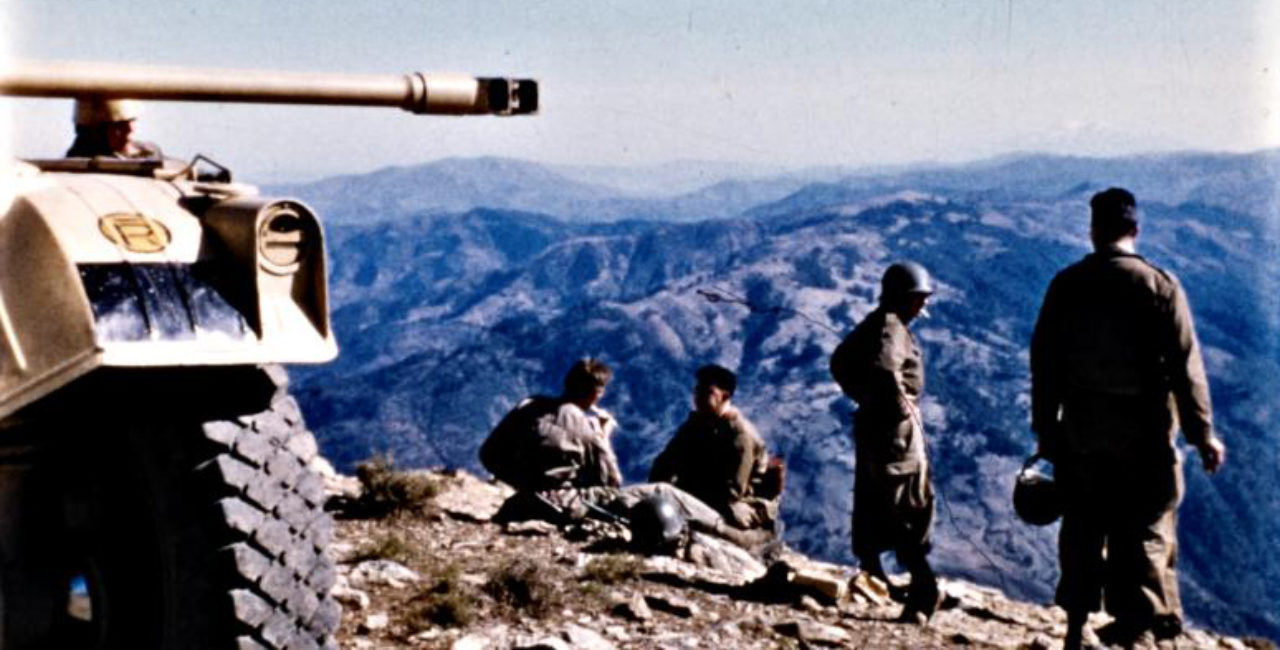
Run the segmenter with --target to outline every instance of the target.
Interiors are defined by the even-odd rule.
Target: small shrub
[[[396,470],[388,457],[376,457],[357,466],[357,476],[363,488],[357,507],[365,516],[377,518],[399,513],[414,514],[428,514],[432,509],[432,500],[439,492],[439,485],[429,477]]]
[[[397,534],[386,534],[368,541],[356,551],[350,562],[355,563],[370,560],[390,560],[407,565],[417,558],[418,554],[417,550]]]
[[[525,559],[515,559],[501,566],[493,573],[485,587],[485,591],[499,603],[519,612],[538,618],[544,617],[555,609],[559,602],[559,593],[553,585],[545,579],[535,562]]]
[[[639,576],[640,562],[634,555],[611,554],[597,557],[589,561],[584,568],[584,578],[602,584],[610,585],[632,580]]]
[[[412,632],[418,632],[434,627],[455,627],[468,625],[476,620],[479,606],[479,597],[471,587],[461,580],[461,573],[456,565],[447,565],[430,582],[409,601],[405,619]]]

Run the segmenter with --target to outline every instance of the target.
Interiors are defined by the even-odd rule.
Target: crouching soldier
[[[927,271],[917,263],[905,262],[891,265],[883,275],[879,305],[839,344],[830,361],[830,372],[845,394],[859,404],[853,420],[856,461],[852,526],[854,554],[867,573],[885,579],[880,557],[882,552],[894,550],[899,563],[910,571],[911,581],[902,618],[905,622],[931,616],[937,608],[939,594],[936,578],[927,559],[934,513],[935,496],[931,485],[922,421],[918,406],[924,379],[921,351],[907,325],[921,313],[934,287]]]
[[[616,487],[621,484],[621,476],[610,439],[616,428],[616,420],[598,405],[612,376],[612,370],[600,360],[584,359],[575,363],[564,378],[562,394],[558,397],[534,396],[523,401],[500,421],[480,448],[480,461],[495,477],[519,490],[537,491],[562,488],[599,486]]]
[[[621,477],[610,439],[617,426],[612,416],[597,406],[613,373],[599,360],[585,359],[576,363],[565,377],[563,393],[558,397],[537,396],[524,400],[495,427],[480,449],[481,462],[495,477],[517,489],[496,518],[510,520],[541,518],[556,520],[580,520],[595,516],[624,521],[638,504],[655,495],[676,506],[692,530],[713,534],[750,549],[767,542],[728,525],[717,511],[685,492],[669,484],[646,484],[621,487]]]
[[[778,511],[783,467],[779,458],[770,462],[763,440],[750,420],[730,402],[737,387],[737,377],[733,372],[719,365],[705,365],[697,371],[693,399],[694,409],[655,460],[649,476],[650,482],[668,482],[696,497],[716,510],[731,523],[740,528],[774,529],[778,521]]]

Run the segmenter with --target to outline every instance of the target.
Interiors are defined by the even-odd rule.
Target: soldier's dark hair
[[[695,376],[699,386],[714,386],[726,391],[731,395],[736,391],[737,381],[736,374],[724,367],[716,364],[709,364],[701,367],[697,370]]]
[[[563,388],[564,396],[571,399],[584,397],[590,394],[596,389],[607,385],[612,377],[612,370],[602,361],[591,358],[585,358],[578,361],[570,368],[563,381]]]
[[[1138,225],[1135,196],[1125,189],[1114,187],[1094,194],[1090,202],[1092,216],[1091,223],[1094,240],[1106,243],[1115,241],[1133,232]]]

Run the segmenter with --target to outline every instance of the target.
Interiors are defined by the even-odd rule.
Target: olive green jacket
[[[1049,285],[1033,334],[1030,353],[1032,429],[1040,436],[1042,450],[1052,456],[1082,458],[1097,456],[1126,459],[1158,458],[1175,460],[1174,434],[1177,421],[1190,443],[1199,445],[1214,435],[1211,404],[1205,371],[1186,295],[1175,276],[1120,248],[1107,248],[1089,255],[1059,273]]]
[[[649,477],[649,482],[669,482],[693,495],[722,513],[731,511],[733,504],[752,496],[753,481],[764,475],[768,459],[763,439],[746,416],[734,409],[728,418],[691,412],[653,464]]]
[[[921,351],[913,335],[897,315],[882,308],[876,308],[838,346],[830,361],[831,374],[843,391],[860,406],[856,417],[855,436],[859,464],[866,462],[882,468],[885,474],[902,475],[921,471],[926,463],[924,433],[917,402],[925,386]]]

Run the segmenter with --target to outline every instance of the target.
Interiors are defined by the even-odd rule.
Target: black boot
[[[1155,616],[1152,622],[1151,629],[1156,640],[1161,641],[1175,639],[1180,636],[1183,630],[1181,619],[1177,614],[1164,614]]]
[[[908,592],[906,588],[896,585],[889,577],[884,569],[879,555],[866,557],[859,557],[859,569],[864,573],[884,583],[891,600],[898,603],[906,603]]]
[[[881,562],[879,556],[873,556],[863,557],[859,556],[858,561],[858,568],[869,575],[887,583],[888,579]]]
[[[905,622],[926,622],[931,618],[938,608],[941,600],[941,596],[936,577],[925,556],[921,555],[911,559],[907,566],[911,575],[911,583],[909,587],[905,606],[900,619]]]
[[[714,528],[709,532],[736,545],[757,557],[761,556],[770,544],[777,541],[770,530],[748,529],[740,529],[723,522],[718,522]]]
[[[1088,617],[1088,613],[1068,612],[1068,618],[1067,629],[1063,647],[1063,650],[1081,650],[1083,647],[1083,636],[1084,630]]]

